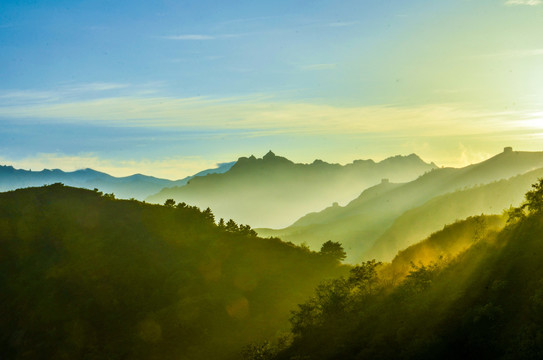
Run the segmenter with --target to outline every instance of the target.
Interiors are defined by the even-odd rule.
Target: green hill
[[[258,227],[280,227],[288,225],[309,212],[322,209],[334,203],[345,204],[360,194],[362,190],[379,183],[384,178],[394,182],[409,181],[436,167],[434,164],[427,164],[415,155],[392,157],[377,163],[371,160],[357,160],[348,165],[331,164],[318,160],[310,164],[297,164],[283,157],[277,156],[270,151],[261,160],[252,156],[248,158],[240,158],[228,172],[192,179],[186,186],[167,188],[145,200],[150,202],[161,203],[170,198],[203,208],[210,207],[220,217],[229,218]]]
[[[182,205],[168,207],[116,199],[98,192],[56,185],[0,193],[0,350],[3,359],[237,359],[243,343],[268,337],[288,328],[289,310],[309,295],[316,284],[323,279],[342,275],[348,270],[335,260],[274,239],[259,239],[250,228],[230,222],[224,227],[215,225],[212,212]]]
[[[439,256],[435,262],[411,263],[411,269],[396,282],[390,281],[390,265],[380,265],[373,262],[364,263],[351,270],[349,277],[323,283],[317,289],[314,296],[299,306],[292,316],[292,337],[290,342],[275,345],[267,343],[251,347],[249,354],[265,348],[267,356],[261,359],[504,359],[541,359],[543,352],[543,263],[541,259],[543,252],[543,180],[526,196],[528,206],[514,210],[508,226],[500,232],[490,231],[483,235],[477,231],[483,219],[488,225],[498,218],[486,217],[472,218],[445,228],[427,240],[400,253],[393,263],[399,269],[401,263],[431,256]],[[446,249],[450,256],[439,257],[440,249]],[[456,248],[456,255],[448,251]]]
[[[392,282],[397,283],[405,278],[413,268],[413,265],[420,266],[430,266],[434,263],[444,263],[453,259],[481,240],[495,239],[497,233],[503,229],[507,220],[505,216],[495,215],[480,215],[467,218],[444,226],[441,230],[434,233],[424,240],[398,251],[390,263],[385,263],[381,269],[382,274],[384,278],[389,278]]]
[[[505,151],[485,161],[463,168],[443,168],[433,170],[408,183],[400,184],[380,184],[363,192],[359,197],[345,206],[335,206],[318,213],[305,216],[289,227],[280,230],[256,229],[263,236],[278,236],[284,240],[299,244],[306,243],[312,248],[316,249],[325,241],[330,240],[342,242],[348,253],[347,261],[354,263],[366,257],[373,245],[401,215],[407,211],[418,207],[435,197],[467,188],[505,179],[543,167],[543,152],[521,152]],[[419,234],[421,238],[438,229],[449,222],[486,211],[485,204],[478,207],[474,205],[468,212],[441,217],[436,216],[436,221],[431,220],[434,214],[429,215],[427,231]],[[415,237],[406,242],[399,242],[398,246],[393,245],[391,249],[384,248],[375,250],[374,256],[383,256],[387,259],[404,246],[408,246]],[[504,202],[506,207],[522,199],[521,194],[517,201]],[[502,209],[495,200],[496,212],[501,213]],[[518,188],[517,193],[525,192],[526,188]]]

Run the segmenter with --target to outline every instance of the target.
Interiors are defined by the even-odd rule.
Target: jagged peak
[[[263,157],[264,160],[275,158],[276,156],[272,151],[271,149],[269,152],[268,150],[268,154],[267,152]]]
[[[257,158],[253,155],[249,156],[251,157],[239,157],[237,161],[235,163],[233,167],[240,166],[246,163],[253,162],[257,160]]]

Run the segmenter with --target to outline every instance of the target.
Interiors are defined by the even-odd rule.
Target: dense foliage
[[[293,311],[291,319],[293,343],[269,348],[266,359],[521,359],[541,359],[543,355],[543,251],[543,178],[526,194],[526,201],[518,208],[511,208],[509,225],[499,232],[481,230],[484,226],[484,217],[471,218],[465,221],[473,227],[472,244],[453,258],[441,256],[431,263],[412,263],[410,271],[397,283],[390,281],[390,265],[367,262],[351,270],[349,276],[325,282],[318,286],[314,296]],[[460,224],[444,231],[460,230],[467,226]],[[427,244],[417,250],[423,252],[429,248]],[[434,249],[439,235],[434,235]]]
[[[151,205],[136,201],[115,200],[113,195],[57,185],[0,193],[0,353],[3,359],[41,358],[46,359],[217,359],[239,358],[243,344],[273,337],[282,329],[288,329],[288,311],[309,296],[316,285],[325,278],[337,277],[349,270],[335,260],[277,240],[258,238],[249,226],[221,220],[217,226],[212,212],[169,201],[165,206]]]

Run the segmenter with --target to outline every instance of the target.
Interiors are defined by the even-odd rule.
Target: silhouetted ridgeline
[[[110,195],[56,184],[51,186],[18,190],[0,194],[0,352],[2,359],[237,359],[242,344],[275,336],[278,331],[288,329],[288,311],[308,297],[320,281],[343,274],[348,270],[335,260],[274,239],[260,239],[247,227],[230,222],[222,227],[215,224],[213,214],[184,204],[164,206],[146,204],[136,201],[116,200]]]
[[[134,198],[142,200],[146,197],[159,191],[164,187],[179,186],[185,185],[192,178],[213,173],[219,173],[227,171],[233,166],[234,162],[219,164],[217,168],[205,170],[193,175],[180,180],[175,181],[137,174],[125,177],[114,177],[105,173],[99,172],[92,169],[86,169],[70,172],[66,172],[56,169],[52,170],[32,171],[19,169],[15,169],[11,166],[0,166],[0,191],[7,191],[27,187],[47,185],[60,182],[70,186],[80,187],[90,189],[98,188],[101,191],[108,193],[115,193],[117,197],[126,198]]]
[[[253,156],[240,158],[228,172],[193,179],[185,186],[164,189],[159,193],[146,199],[151,202],[162,203],[169,198],[198,206],[202,208],[211,207],[218,216],[232,218],[238,221],[260,227],[275,227],[286,226],[309,212],[325,208],[335,202],[346,203],[360,194],[364,189],[379,183],[385,178],[393,182],[400,182],[412,180],[428,171],[436,168],[435,164],[427,164],[414,154],[407,156],[395,156],[376,163],[372,160],[357,160],[348,165],[331,164],[318,160],[310,164],[297,164],[270,151],[261,160]]]

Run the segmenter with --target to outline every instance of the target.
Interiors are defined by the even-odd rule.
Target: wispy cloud
[[[539,5],[543,3],[541,0],[507,0],[504,5],[511,6],[525,5],[530,6],[535,6]]]
[[[333,27],[348,27],[356,25],[360,22],[356,21],[352,21],[344,22],[339,21],[337,22],[333,22],[328,24],[328,26]]]
[[[108,82],[93,82],[91,83],[66,83],[58,85],[54,90],[34,90],[30,89],[20,90],[0,90],[0,106],[24,104],[25,105],[58,102],[64,99],[71,99],[95,97],[100,96],[100,97],[124,94],[137,95],[152,94],[157,92],[164,84],[160,82],[152,82],[140,84],[135,84]]]
[[[187,35],[176,35],[166,36],[162,37],[165,39],[174,40],[212,40],[216,38],[215,36],[206,35],[198,34],[189,34]]]
[[[202,40],[211,40],[220,39],[235,38],[240,37],[243,35],[241,34],[219,34],[215,35],[195,34],[183,34],[179,35],[173,35],[163,36],[160,38],[171,40],[187,41]]]
[[[292,17],[293,16],[285,15],[276,15],[274,16],[261,16],[246,18],[231,19],[218,23],[218,26],[222,26],[235,24],[239,24],[256,23],[260,24],[263,22],[270,20],[283,19]]]
[[[225,56],[223,55],[208,55],[206,56],[197,56],[178,58],[165,59],[164,62],[173,63],[183,63],[199,61],[205,60],[208,61],[212,61],[219,60],[225,58]]]
[[[330,70],[337,67],[337,64],[333,63],[324,63],[322,64],[318,64],[304,65],[300,67],[301,70],[308,71]]]
[[[130,86],[130,84],[122,83],[96,82],[91,83],[86,83],[80,84],[68,85],[64,87],[64,91],[68,91],[73,92],[71,91],[86,92],[95,92],[113,90],[126,88]]]
[[[518,125],[519,114],[511,112],[485,112],[461,108],[450,105],[430,105],[406,107],[392,106],[373,106],[343,107],[310,103],[275,101],[271,98],[261,95],[232,98],[209,98],[205,97],[185,98],[155,97],[123,97],[105,98],[83,101],[0,107],[0,117],[11,118],[44,119],[52,122],[102,124],[121,126],[156,127],[170,127],[180,129],[194,129],[233,130],[301,134],[362,134],[377,133],[402,136],[448,136],[468,134],[487,134],[493,132],[508,131]]]
[[[52,101],[60,99],[60,93],[57,91],[47,91],[25,90],[7,90],[3,91],[0,91],[0,101],[26,101],[30,102],[37,101]]]

